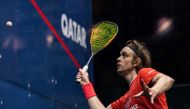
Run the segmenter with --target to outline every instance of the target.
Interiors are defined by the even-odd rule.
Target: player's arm
[[[172,87],[174,83],[174,79],[168,76],[161,73],[159,73],[150,81],[150,85],[151,84],[154,86],[150,87],[145,83],[143,79],[141,81],[141,85],[143,89],[143,91],[142,91],[134,96],[134,97],[138,97],[144,95],[148,96],[149,97],[150,97],[152,105],[154,103],[154,99],[160,94],[168,90]]]
[[[79,71],[76,77],[76,79],[81,79],[80,83],[81,85],[85,96],[88,101],[88,102],[90,109],[108,109],[112,109],[110,104],[107,108],[105,108],[105,107],[101,102],[98,97],[97,97],[93,87],[89,80],[88,73],[82,71],[82,69],[79,69]]]
[[[108,109],[112,109],[111,105],[110,105],[106,108],[104,106],[98,98],[97,96],[93,96],[95,97],[90,97],[92,98],[88,99],[88,102],[90,109]]]
[[[153,78],[151,82],[153,85],[151,88],[153,90],[154,90],[159,94],[164,92],[168,90],[172,87],[174,83],[174,79],[164,74],[160,73],[158,74]]]

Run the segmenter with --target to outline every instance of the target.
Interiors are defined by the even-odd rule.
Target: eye
[[[120,56],[124,57],[128,57],[128,55],[124,52],[120,54],[122,55]]]

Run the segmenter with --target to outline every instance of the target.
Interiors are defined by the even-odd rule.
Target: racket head
[[[118,28],[117,24],[116,24],[113,22],[108,21],[104,21],[102,22],[101,22],[95,25],[93,29],[92,30],[91,36],[90,38],[90,42],[91,46],[92,54],[95,54],[106,47],[109,43],[110,44],[117,34],[118,32]]]

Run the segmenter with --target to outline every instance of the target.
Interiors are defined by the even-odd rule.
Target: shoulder
[[[153,72],[159,72],[152,68],[143,68],[139,70],[138,73],[140,75],[149,74]]]
[[[140,79],[142,79],[146,82],[144,83],[149,83],[156,75],[160,73],[161,72],[159,72],[156,70],[152,68],[143,68],[138,71],[138,77],[139,75]]]

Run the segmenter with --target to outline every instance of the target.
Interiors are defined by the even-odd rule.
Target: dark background
[[[142,41],[146,43],[151,53],[152,57],[152,67],[163,73],[167,74],[175,79],[175,84],[173,88],[184,86],[189,86],[190,82],[189,78],[190,76],[189,72],[190,58],[190,45],[189,41],[190,21],[190,10],[189,8],[190,4],[188,0],[93,0],[93,24],[103,21],[107,20],[112,21],[118,24],[119,28],[119,32],[116,38],[107,48],[97,54],[94,59],[94,70],[95,84],[95,88],[99,97],[106,105],[120,96],[128,89],[128,85],[123,78],[118,75],[116,71],[116,60],[119,55],[121,48],[123,48],[127,40],[132,39],[136,39]],[[156,34],[156,32],[159,19],[165,17],[172,19],[173,23],[171,29],[167,33],[163,34]]]

